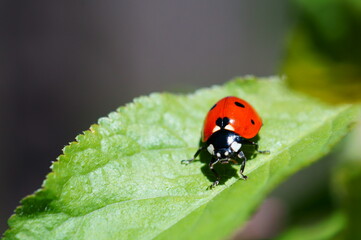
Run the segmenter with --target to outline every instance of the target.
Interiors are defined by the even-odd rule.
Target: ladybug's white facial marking
[[[231,148],[234,152],[238,152],[240,149],[242,145],[242,144],[235,141],[231,144],[230,148],[231,146]]]
[[[213,133],[220,130],[220,127],[219,126],[215,126],[212,131],[212,133]]]
[[[230,131],[234,131],[235,130],[233,126],[229,124],[223,128]]]
[[[207,148],[208,152],[212,155],[214,155],[214,147],[211,143]]]

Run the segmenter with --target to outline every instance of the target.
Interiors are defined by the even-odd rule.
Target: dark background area
[[[24,1],[0,0],[0,157],[0,233],[7,228],[6,222],[22,198],[38,189],[50,169],[51,162],[55,161],[64,146],[98,119],[140,95],[146,95],[154,91],[190,92],[197,88],[223,83],[235,76],[250,74],[258,76],[276,75],[282,54],[287,29],[290,25],[284,0],[265,0],[219,1],[215,0],[187,1],[60,1],[56,2],[42,1]]]

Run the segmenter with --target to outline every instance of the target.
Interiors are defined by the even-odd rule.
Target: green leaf
[[[120,108],[76,138],[77,141],[64,148],[64,153],[52,166],[52,170],[39,191],[23,200],[9,221],[10,228],[5,234],[5,239],[200,239],[217,239],[224,238],[236,228],[245,223],[257,206],[273,188],[291,174],[308,165],[329,151],[332,145],[347,133],[359,115],[359,108],[349,105],[334,107],[329,106],[307,97],[289,91],[282,80],[274,78],[260,80],[249,77],[245,79],[236,79],[224,85],[201,90],[189,95],[178,95],[163,93],[138,98],[132,103]],[[250,178],[246,181],[239,180],[237,173],[239,166],[222,165],[220,169],[225,183],[211,190],[206,190],[213,180],[206,163],[196,162],[186,166],[180,164],[180,160],[191,158],[198,147],[203,119],[210,107],[218,100],[226,95],[234,95],[245,99],[253,105],[264,120],[264,125],[260,132],[259,149],[270,149],[271,155],[259,155],[247,162],[245,173]],[[201,161],[207,161],[207,155],[201,157]]]

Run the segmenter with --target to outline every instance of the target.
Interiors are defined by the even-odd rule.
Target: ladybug
[[[240,174],[243,179],[247,179],[247,176],[243,174],[244,172],[246,161],[246,157],[242,150],[242,145],[253,145],[258,153],[269,154],[271,151],[259,151],[257,143],[250,140],[257,135],[263,124],[262,120],[253,107],[246,101],[237,97],[231,96],[223,98],[211,107],[205,119],[202,134],[202,143],[200,147],[195,153],[193,158],[189,160],[183,160],[182,163],[187,164],[195,160],[195,159],[205,148],[209,152],[212,158],[209,164],[210,169],[216,177],[216,181],[210,187],[214,187],[219,184],[220,177],[214,169],[214,165],[218,163],[224,164],[231,163],[238,164],[237,160],[241,161]]]

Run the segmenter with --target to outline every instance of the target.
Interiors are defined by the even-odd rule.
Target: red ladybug
[[[246,162],[246,158],[242,150],[242,145],[246,144],[255,146],[255,150],[259,153],[269,153],[269,151],[258,151],[258,144],[249,140],[257,135],[262,125],[262,120],[252,106],[246,101],[236,97],[230,96],[218,101],[209,111],[205,119],[202,134],[202,146],[197,151],[192,159],[188,160],[183,160],[182,163],[191,163],[199,155],[202,150],[207,149],[212,158],[209,164],[210,169],[214,173],[216,180],[211,187],[213,187],[219,184],[220,177],[214,169],[214,164],[219,163],[223,164],[231,162],[237,164],[237,160],[241,161],[240,173],[243,179],[247,179],[247,177],[243,174]]]

